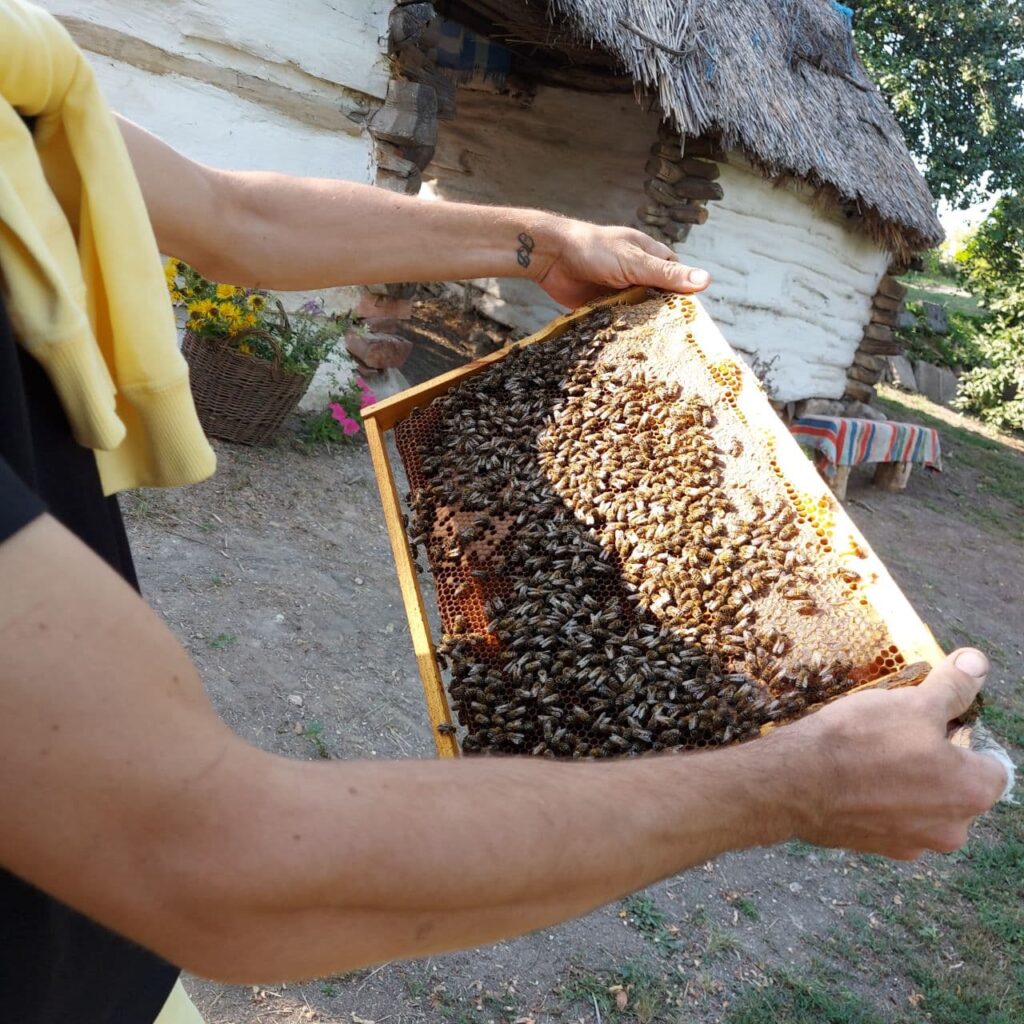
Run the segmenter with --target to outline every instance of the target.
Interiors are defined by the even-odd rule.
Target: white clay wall
[[[888,256],[864,236],[816,208],[800,186],[776,188],[733,156],[720,170],[725,199],[709,203],[710,219],[677,248],[684,260],[710,270],[715,284],[704,300],[729,341],[741,351],[767,360],[777,357],[772,373],[775,397],[783,401],[843,395],[847,373],[870,313],[871,299],[888,264]],[[531,102],[500,95],[460,89],[455,121],[442,122],[438,149],[425,174],[424,193],[451,199],[536,206],[602,223],[635,223],[635,210],[643,201],[643,167],[656,132],[657,115],[644,113],[630,95],[598,95],[542,87]],[[495,318],[524,330],[535,330],[561,311],[540,289],[526,281],[476,281],[484,290],[480,306]]]
[[[92,0],[87,5],[69,0],[37,0],[61,19],[87,55],[111,106],[194,159],[215,166],[246,170],[268,170],[373,183],[374,175],[373,140],[363,126],[367,114],[377,110],[386,94],[389,70],[383,56],[391,0],[189,0]],[[356,288],[336,288],[319,293],[330,310],[353,309],[360,295]],[[285,300],[289,306],[299,306],[309,295],[299,292]]]
[[[180,0],[38,0],[61,19],[91,59],[111,106],[195,159],[218,166],[332,176],[370,183],[373,178],[372,141],[360,121],[380,104],[387,88],[388,70],[383,54],[390,0]]]

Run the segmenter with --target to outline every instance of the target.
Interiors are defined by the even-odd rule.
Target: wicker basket
[[[225,339],[199,335],[187,330],[183,344],[183,353],[189,364],[191,388],[200,421],[207,435],[240,444],[257,445],[268,442],[308,389],[312,375],[289,372],[281,367],[281,352],[277,340],[267,332],[251,328]],[[237,345],[244,336],[258,336],[268,341],[276,353],[275,363],[269,363],[236,350]]]

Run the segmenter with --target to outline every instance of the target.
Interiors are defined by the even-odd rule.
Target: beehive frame
[[[943,657],[941,649],[882,564],[770,406],[750,369],[736,356],[698,300],[688,296],[696,315],[688,326],[709,362],[735,364],[744,381],[734,401],[751,426],[771,443],[776,471],[803,499],[826,511],[833,521],[832,534],[858,553],[858,563],[868,581],[861,593],[885,625],[895,646],[899,648],[904,665],[919,661],[934,664]],[[379,488],[387,528],[438,755],[445,758],[458,756],[460,752],[428,617],[404,523],[401,502],[385,437],[417,407],[423,407],[455,386],[508,355],[508,347],[366,408],[363,412],[369,449]],[[609,296],[555,320],[515,346],[535,345],[558,337],[574,323],[600,309],[643,302],[652,296],[646,288],[636,287]]]

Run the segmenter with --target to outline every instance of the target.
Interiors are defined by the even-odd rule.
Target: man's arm
[[[674,251],[639,231],[623,227],[603,227],[536,210],[424,200],[350,182],[267,173],[218,170],[196,163],[129,121],[119,120],[162,253],[183,259],[215,281],[280,290],[304,290],[331,286],[406,281],[458,280],[482,277],[531,277],[563,305],[575,306],[613,290],[637,284],[684,292],[699,291],[708,285],[709,275],[678,263]]]
[[[716,752],[615,762],[558,764],[531,758],[322,764],[284,760],[248,746],[220,721],[182,647],[130,587],[54,520],[42,517],[0,547],[0,864],[109,926],[197,973],[234,981],[305,977],[478,944],[555,923],[732,848],[774,843],[796,833],[808,840],[911,858],[925,848],[949,850],[963,843],[970,820],[997,799],[1005,778],[998,764],[947,742],[945,723],[966,708],[981,684],[948,661],[917,690],[857,695],[754,743]]]

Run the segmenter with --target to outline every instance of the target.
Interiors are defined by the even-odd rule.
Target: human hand
[[[984,682],[989,663],[982,653],[966,647],[950,655],[917,687],[887,691],[867,691],[839,701],[799,722],[778,731],[780,741],[785,737],[796,757],[810,755],[802,777],[796,783],[797,836],[818,845],[850,848],[906,860],[916,859],[926,849],[950,853],[965,844],[972,820],[992,807],[1006,786],[1006,770],[992,758],[954,745],[947,738],[949,722],[966,712]]]
[[[560,304],[575,308],[610,292],[634,285],[641,285],[686,293],[701,291],[709,285],[710,275],[705,271],[681,264],[672,249],[637,230],[624,227],[607,227],[559,217],[553,224],[551,252],[537,253],[535,280]]]

